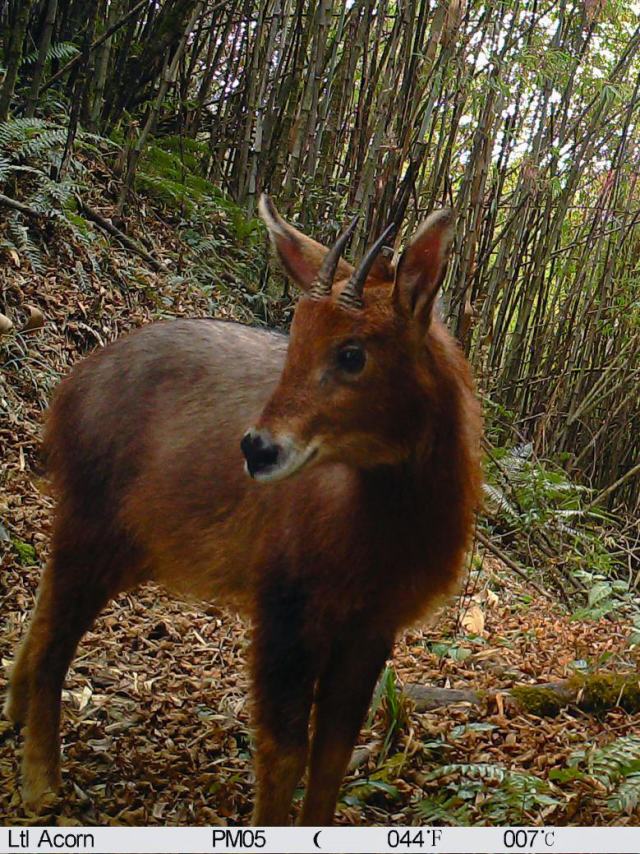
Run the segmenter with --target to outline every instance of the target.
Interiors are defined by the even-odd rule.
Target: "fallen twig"
[[[483,546],[538,592],[545,597],[555,601],[554,597],[535,582],[510,558],[497,546],[493,543],[480,531],[476,529],[476,538]]]
[[[3,194],[0,194],[0,204],[10,208],[33,218],[39,218],[43,216],[42,212],[22,203]]]
[[[134,240],[119,229],[110,221],[104,217],[84,202],[80,197],[76,195],[76,199],[80,209],[84,215],[117,239],[125,246],[142,258],[156,271],[168,273],[169,269],[160,261],[154,257],[144,249]]]

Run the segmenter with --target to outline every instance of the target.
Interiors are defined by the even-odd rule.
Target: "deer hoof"
[[[60,783],[59,772],[50,768],[46,763],[34,760],[23,763],[23,775],[22,798],[25,809],[29,812],[37,814],[42,813],[55,799]]]

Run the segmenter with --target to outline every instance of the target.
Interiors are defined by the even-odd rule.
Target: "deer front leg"
[[[354,633],[335,643],[328,663],[319,680],[315,711],[315,726],[312,743],[308,786],[300,821],[302,825],[326,826],[332,823],[338,794],[354,745],[367,710],[378,675],[391,651],[393,640],[379,636]]]
[[[255,763],[257,786],[253,825],[274,826],[287,824],[294,791],[305,769],[308,750],[308,729],[315,677],[313,658],[306,646],[303,631],[303,603],[296,589],[280,583],[270,585],[261,595],[254,631],[252,661],[257,751]]]

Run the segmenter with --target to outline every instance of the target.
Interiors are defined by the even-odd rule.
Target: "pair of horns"
[[[362,308],[363,304],[362,297],[365,283],[369,272],[375,260],[386,241],[391,237],[398,227],[398,222],[392,222],[368,251],[359,265],[354,271],[347,284],[339,294],[336,301],[342,307],[352,309]],[[356,215],[328,251],[309,290],[309,295],[314,299],[319,299],[331,295],[332,287],[339,261],[360,217]]]
[[[345,308],[358,309],[363,306],[362,294],[368,274],[382,247],[397,229],[402,213],[391,223],[368,251],[337,298],[337,303]],[[331,295],[333,283],[340,260],[348,242],[355,229],[358,219],[356,215],[326,254],[309,289],[309,296],[317,300]],[[266,194],[262,194],[260,203],[264,208],[267,217],[275,223],[281,220],[270,197]]]

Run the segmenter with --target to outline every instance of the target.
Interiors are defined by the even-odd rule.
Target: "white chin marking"
[[[283,464],[255,473],[254,479],[261,483],[273,482],[283,480],[293,475],[306,465],[318,453],[318,446],[310,445],[305,448],[300,450],[292,449]]]

